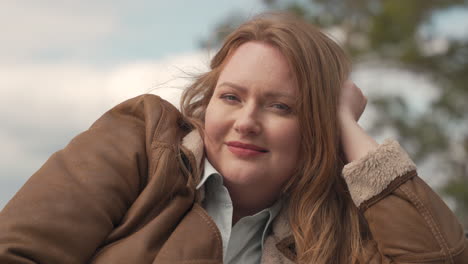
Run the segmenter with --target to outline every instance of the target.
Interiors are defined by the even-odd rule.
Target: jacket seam
[[[466,243],[462,243],[462,247],[459,249],[458,250],[454,249],[452,254],[454,258],[455,257],[459,255],[459,254],[463,253],[463,252],[466,248]],[[465,241],[465,240],[466,239],[462,240]]]
[[[382,192],[367,200],[362,203],[359,207],[359,209],[363,212],[364,212],[373,205],[392,193],[393,192],[404,183],[406,182],[417,175],[416,171],[414,170],[413,170],[401,176],[399,176],[392,181],[387,186]]]
[[[169,149],[174,147],[170,144],[159,140],[158,137],[162,126],[161,123],[165,118],[167,114],[167,110],[164,105],[165,101],[158,96],[154,97],[158,100],[157,104],[161,112],[156,122],[154,130],[152,134],[150,148],[151,152],[156,151],[160,148]],[[158,159],[152,160],[155,155],[155,153],[151,153],[153,154],[147,157],[149,162],[151,160],[156,162],[150,162],[150,167],[149,165],[148,172],[149,172],[148,177],[152,176],[156,169],[156,165],[159,161],[161,156],[160,154],[156,155]],[[143,189],[145,185],[146,186],[148,179],[146,179],[146,182],[140,186],[140,193]],[[144,99],[144,96],[140,97]],[[152,95],[149,96],[152,97]]]
[[[215,238],[218,242],[218,247],[216,247],[216,255],[221,255],[222,260],[223,258],[223,253],[221,249],[221,254],[219,254],[220,250],[219,245],[220,243],[222,248],[222,241],[221,237],[220,232],[214,224],[208,217],[208,215],[205,215],[201,209],[201,207],[195,203],[194,206],[193,211],[199,215],[208,225],[215,235]]]
[[[171,149],[174,148],[175,144],[172,144],[161,141],[157,141],[157,140],[153,142],[151,148],[153,149],[158,147],[167,148]]]
[[[401,190],[407,195],[414,204],[416,208],[421,214],[423,218],[428,225],[432,233],[436,239],[438,243],[441,248],[445,258],[449,260],[453,264],[453,259],[448,246],[436,223],[434,218],[430,212],[423,203],[418,197],[417,195],[412,192],[405,186],[401,186]]]
[[[160,99],[159,105],[161,110],[161,113],[158,119],[158,121],[154,130],[152,137],[152,143],[157,142],[158,142],[157,138],[157,134],[158,136],[161,129],[161,120],[165,120],[166,112],[166,108],[161,104],[163,104],[163,100]]]

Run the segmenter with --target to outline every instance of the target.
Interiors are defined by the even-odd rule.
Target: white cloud
[[[31,64],[25,65],[0,65],[0,121],[2,125],[0,132],[0,185],[4,185],[0,194],[0,209],[16,191],[20,183],[24,181],[38,169],[52,153],[65,146],[73,136],[89,127],[100,115],[113,106],[127,99],[150,91],[161,96],[176,105],[183,88],[190,81],[185,76],[184,72],[195,74],[206,70],[208,58],[205,52],[201,52],[169,57],[160,61],[135,62],[108,69],[101,69],[88,65],[69,63],[42,65]]]
[[[38,162],[37,158],[32,155],[25,150],[20,143],[16,142],[16,138],[12,136],[6,131],[0,130],[0,144],[3,150],[0,153],[0,168],[6,168],[11,166],[16,163],[20,164],[23,166],[30,167],[26,164],[36,163]],[[8,175],[1,175],[1,177],[5,177]]]
[[[0,81],[0,92],[5,95],[0,98],[0,111],[14,117],[16,122],[24,121],[32,125],[46,125],[50,120],[63,119],[66,124],[75,123],[83,124],[95,118],[97,114],[126,99],[149,91],[156,86],[165,87],[166,92],[168,87],[181,88],[188,82],[183,77],[183,71],[196,73],[206,69],[204,63],[206,57],[202,52],[192,54],[181,55],[168,58],[159,62],[134,62],[108,69],[99,69],[94,66],[75,64],[57,64],[41,65],[35,64],[10,66],[6,65],[0,65],[0,75],[4,76]],[[156,93],[162,89],[155,89]]]
[[[431,27],[435,31],[434,33],[439,36],[443,38],[445,37],[453,39],[468,39],[468,33],[466,29],[468,26],[468,7],[460,8],[460,6],[456,6],[436,13],[432,18],[430,25],[427,26]]]
[[[143,93],[149,92],[157,94],[162,94],[165,98],[178,107],[178,98],[173,97],[178,93],[181,93],[182,89],[190,82],[190,77],[198,73],[208,70],[209,60],[208,53],[204,52],[200,52],[170,57],[157,63],[149,62],[139,62],[124,65],[113,70],[111,75],[107,79],[106,87],[108,96],[113,98],[113,104],[130,97]],[[137,91],[130,89],[127,87],[138,87]]]
[[[390,65],[374,63],[356,65],[352,77],[365,93],[369,96],[388,95],[392,96],[401,95],[411,108],[410,110],[420,113],[427,110],[430,105],[439,95],[439,90],[429,76],[423,74],[419,74],[399,68],[398,65],[394,66]]]
[[[12,1],[0,1],[0,41],[2,44],[0,51],[0,57],[3,61],[7,60],[14,62],[22,59],[26,59],[38,53],[45,52],[53,53],[62,51],[67,53],[71,53],[91,47],[114,32],[119,29],[119,17],[113,8],[106,8],[103,3],[87,1],[52,1],[24,1],[20,0]],[[113,6],[109,2],[107,6]]]
[[[110,59],[128,60],[128,58],[159,58],[168,54],[196,49],[200,41],[210,35],[215,26],[219,22],[234,10],[242,10],[250,14],[262,10],[262,5],[260,1],[249,1],[209,0],[200,2],[190,1],[160,1],[142,0],[138,1],[84,0],[64,0],[60,1],[52,0],[35,1],[25,0],[1,0],[0,5],[0,57],[3,62],[7,61],[11,64],[22,62],[46,60],[51,61],[60,59],[69,61],[73,60],[101,62]]]

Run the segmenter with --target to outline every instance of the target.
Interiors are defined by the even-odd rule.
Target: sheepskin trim
[[[289,254],[290,252],[287,247],[286,242],[289,241],[292,234],[288,219],[288,208],[287,204],[283,204],[282,208],[278,214],[275,218],[272,223],[272,232],[266,237],[263,248],[262,260],[261,263],[264,264],[277,263],[284,264],[288,264],[295,263],[291,260],[295,258],[295,256],[293,253]]]
[[[289,223],[288,216],[288,207],[286,203],[282,205],[282,207],[276,218],[273,220],[272,225],[272,232],[275,236],[281,240],[291,235],[292,233]]]
[[[197,163],[198,168],[201,168],[201,163],[203,158],[203,154],[204,150],[203,141],[198,131],[193,129],[190,133],[185,136],[182,140],[182,146],[188,150],[192,153],[195,159],[196,165]],[[204,186],[202,186],[196,193],[195,201],[200,203],[204,200],[205,196]],[[199,181],[201,177],[200,175],[199,177],[197,181]]]
[[[192,152],[196,160],[198,167],[200,167],[203,156],[204,147],[203,146],[203,141],[198,131],[194,129],[188,134],[183,138],[182,143],[183,146]]]
[[[387,139],[374,150],[370,152],[360,159],[347,164],[343,169],[343,176],[346,181],[352,198],[356,206],[360,206],[361,204],[384,191],[395,179],[407,173],[416,169],[415,165],[404,150],[400,146],[398,142],[392,139]]]
[[[281,243],[277,236],[271,235],[265,241],[263,248],[261,263],[264,264],[273,264],[271,263],[280,264],[291,264],[295,263],[294,260],[296,256],[291,253],[286,253],[280,250],[277,245]]]

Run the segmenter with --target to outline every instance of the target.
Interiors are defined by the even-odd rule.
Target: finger
[[[349,79],[347,80],[343,83],[343,87],[341,88],[349,88],[356,85],[354,83],[352,80]]]

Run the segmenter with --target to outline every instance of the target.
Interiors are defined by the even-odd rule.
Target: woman
[[[105,114],[87,131],[74,138],[66,148],[54,154],[38,172],[32,176],[0,214],[0,263],[223,263],[406,263],[467,263],[468,251],[461,226],[447,207],[417,175],[413,163],[395,141],[388,140],[379,145],[360,128],[357,121],[365,107],[366,99],[354,84],[347,82],[349,65],[341,49],[322,33],[304,22],[288,15],[276,14],[253,18],[233,32],[213,59],[210,71],[196,79],[183,95],[182,114],[164,100],[152,95],[141,96],[122,103]]]

